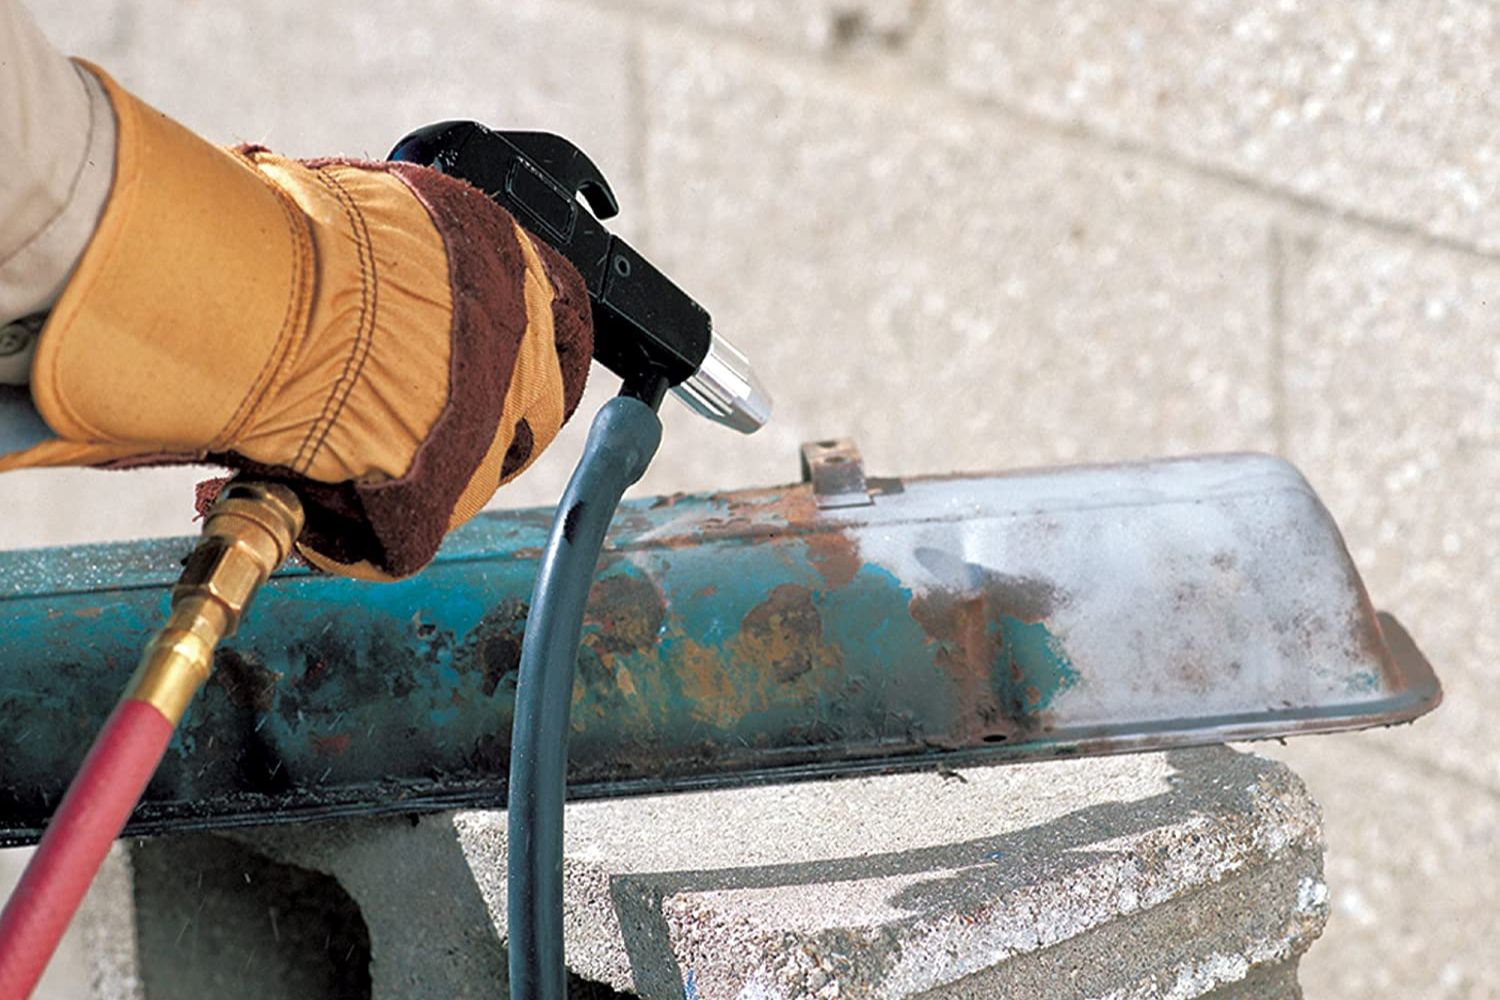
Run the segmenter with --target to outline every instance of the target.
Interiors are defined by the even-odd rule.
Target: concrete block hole
[[[138,948],[142,982],[149,1000],[194,1000],[212,996],[217,1000],[317,998],[368,1000],[372,997],[369,930],[356,903],[332,876],[272,860],[225,839],[204,835],[145,841],[134,853]]]
[[[371,934],[357,903],[334,876],[267,857],[234,840],[207,834],[140,841],[133,852],[139,967],[146,1000],[250,1000],[378,1000],[371,969]],[[610,1000],[632,996],[569,973],[569,1000]],[[421,995],[422,983],[411,983],[412,996]]]

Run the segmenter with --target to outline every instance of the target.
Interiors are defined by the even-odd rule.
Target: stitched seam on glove
[[[306,325],[310,321],[309,302],[315,277],[314,259],[315,255],[309,220],[289,194],[259,171],[254,160],[237,149],[230,154],[247,161],[247,165],[274,194],[283,213],[292,242],[292,288],[275,345],[231,418],[210,441],[204,451],[219,451],[228,448],[243,432],[263,400],[286,379],[287,359],[292,355],[300,325],[303,338],[307,335]]]
[[[257,400],[278,383],[278,366],[299,340],[311,288],[308,222],[247,158],[214,147],[125,92],[97,67],[87,66],[107,93],[117,119],[114,182],[103,217],[42,334],[33,363],[33,400],[54,433],[74,441],[126,446],[145,453],[202,454],[242,425]],[[152,391],[150,353],[129,351],[131,340],[156,338],[173,348],[156,358],[178,378],[192,379],[192,365],[183,358],[203,345],[234,358],[232,390],[207,400],[200,381],[185,386],[196,405],[178,405]],[[145,296],[152,258],[181,252],[173,237],[181,231],[184,245],[202,252],[212,238],[215,196],[231,199],[237,207],[222,214],[225,227],[246,219],[245,252],[259,255],[238,258],[230,240],[207,255],[217,267],[240,265],[220,283],[213,269],[192,252],[177,263],[188,267],[169,298]],[[284,290],[238,316],[214,300],[225,284],[237,295],[257,286]],[[253,315],[255,328],[237,337],[232,322]],[[125,361],[116,368],[107,361],[117,350]],[[118,457],[118,447],[110,447],[107,458]]]
[[[354,238],[360,275],[360,310],[355,332],[355,346],[346,358],[343,368],[318,417],[310,427],[291,465],[299,473],[305,474],[319,453],[362,373],[373,343],[376,310],[379,296],[379,277],[374,265],[368,223],[361,208],[328,167],[312,170],[312,176],[335,196],[344,210]]]

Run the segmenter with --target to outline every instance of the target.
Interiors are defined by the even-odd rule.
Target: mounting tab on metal
[[[867,487],[861,455],[853,439],[841,438],[802,443],[800,451],[802,482],[812,482],[816,504],[820,509],[843,508],[874,505]]]

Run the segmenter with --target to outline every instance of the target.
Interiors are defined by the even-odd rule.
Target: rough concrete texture
[[[859,437],[876,472],[982,468],[1204,448],[1275,447],[1302,464],[1345,528],[1377,602],[1402,614],[1448,684],[1448,702],[1429,722],[1372,740],[1319,740],[1298,764],[1322,774],[1336,871],[1330,932],[1309,957],[1314,996],[1335,1000],[1419,996],[1500,999],[1500,976],[1483,960],[1500,934],[1488,843],[1476,832],[1497,807],[1496,632],[1494,387],[1499,384],[1492,323],[1496,211],[1494,11],[1481,1],[1259,5],[1162,0],[1148,4],[865,0],[641,0],[323,4],[207,4],[176,0],[97,0],[30,6],[65,48],[96,58],[159,105],[218,139],[263,139],[294,153],[375,153],[420,121],[462,113],[564,131],[581,141],[623,188],[621,226],[695,292],[765,372],[779,403],[778,427],[747,443],[667,407],[667,440],[642,493],[794,479],[797,440],[837,433]],[[27,472],[0,476],[0,544],[11,546],[189,531],[192,472],[149,470],[129,473]],[[563,484],[585,428],[579,420],[499,504],[549,503]],[[1399,804],[1432,800],[1431,830]],[[599,377],[583,407],[589,413],[611,390]],[[1422,867],[1401,865],[1420,829]]]
[[[1484,0],[1426,3],[1382,2],[1240,4],[1227,0],[1190,0],[1135,4],[1096,0],[996,4],[983,0],[947,0],[945,33],[952,82],[958,88],[1040,118],[1152,149],[1344,210],[1494,250],[1500,247],[1500,144],[1491,125],[1500,110],[1500,79],[1494,54],[1500,47],[1500,15]]]
[[[1187,899],[1167,902],[1144,919],[1116,921],[1084,936],[1008,962],[922,994],[922,1000],[972,1000],[1001,997],[1097,997],[1120,1000],[1162,997],[1202,997],[1214,1000],[1283,1000],[1300,997],[1296,951],[1279,945],[1281,912],[1257,906],[1263,900],[1293,898],[1315,883],[1307,868],[1276,868],[1206,887]],[[1260,943],[1245,954],[1227,953],[1212,940],[1236,937]],[[1291,958],[1277,959],[1277,954],[1291,951]]]
[[[73,963],[74,972],[85,976],[93,996],[115,1000],[145,1000],[144,986],[138,974],[136,925],[129,918],[136,908],[133,896],[134,876],[128,843],[117,842],[106,857],[75,918],[72,933],[74,949],[81,952],[82,960]]]
[[[1028,765],[574,805],[569,808],[565,873],[569,963],[579,979],[652,998],[957,997],[1159,998],[1295,996],[1295,961],[1321,930],[1326,913],[1317,809],[1290,771],[1262,759],[1216,748],[1136,757]],[[505,831],[503,813],[466,812],[449,817],[358,822],[144,842],[136,851],[142,970],[151,996],[322,996],[306,984],[325,981],[339,965],[343,937],[330,945],[315,931],[274,941],[268,907],[314,930],[344,892],[357,905],[368,939],[371,997],[493,996],[503,983]],[[292,872],[331,874],[338,884],[294,911],[286,890],[245,889],[237,871],[279,887],[290,876],[265,874],[268,857]],[[173,969],[174,990],[156,993],[164,969]],[[275,962],[254,957],[279,946]]]
[[[911,45],[936,23],[925,0],[802,0],[792,4],[777,0],[604,0],[608,4],[623,9],[632,9],[667,18],[688,18],[708,28],[738,33],[750,38],[798,46],[821,55],[901,51]]]
[[[663,265],[716,307],[717,326],[749,350],[769,384],[804,387],[779,397],[776,422],[736,450],[727,469],[717,428],[668,419],[674,470],[696,469],[699,481],[786,469],[799,441],[843,433],[857,437],[870,470],[916,472],[1271,444],[1268,218],[1240,195],[1140,160],[1106,159],[1072,141],[993,122],[931,94],[900,95],[860,72],[817,71],[730,46],[706,48],[689,38],[661,35],[646,45],[646,90],[654,104],[645,175],[651,230]]]
[[[1440,714],[1425,725],[1386,734],[1381,741],[1404,754],[1418,754],[1451,772],[1467,774],[1500,791],[1500,753],[1482,752],[1494,733],[1492,693],[1500,676],[1500,623],[1492,612],[1500,598],[1500,503],[1500,341],[1495,336],[1495,311],[1500,299],[1500,262],[1427,247],[1373,233],[1332,226],[1314,230],[1295,226],[1284,235],[1286,449],[1337,512],[1353,555],[1378,603],[1400,610],[1414,624],[1431,660],[1440,667],[1448,698]]]
[[[505,953],[496,927],[449,814],[421,818],[338,823],[309,828],[270,829],[236,836],[236,841],[277,861],[331,875],[356,903],[368,929],[369,997],[443,997],[458,1000],[503,996],[506,988]]]
[[[30,4],[47,32],[69,49],[100,62],[126,86],[216,142],[262,142],[290,155],[340,154],[381,158],[409,128],[447,118],[464,117],[564,132],[606,164],[623,200],[632,193],[631,114],[627,64],[628,37],[608,13],[564,0],[517,0],[499,9],[478,0],[441,0],[416,8],[390,0],[357,3],[352,0],[306,5],[203,4],[173,0],[100,3],[108,15],[82,18],[77,11]],[[538,44],[538,40],[572,38],[572,45]]]
[[[1326,934],[1302,963],[1302,978],[1308,997],[1420,997],[1424,1000],[1470,1000],[1495,996],[1494,947],[1500,928],[1493,902],[1500,898],[1500,803],[1472,779],[1393,753],[1394,742],[1365,734],[1293,741],[1273,754],[1293,766],[1324,809],[1327,847],[1325,866],[1332,913]],[[1480,907],[1465,901],[1489,901]]]

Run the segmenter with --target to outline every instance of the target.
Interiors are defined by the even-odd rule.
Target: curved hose
[[[34,988],[111,845],[118,836],[161,759],[174,731],[173,723],[150,703],[128,698],[119,703],[100,732],[0,916],[0,1000],[23,1000]]]
[[[191,699],[208,677],[218,639],[233,633],[253,595],[288,554],[303,525],[303,508],[289,489],[275,484],[231,483],[206,517],[202,536],[172,593],[167,621],[147,645],[126,692],[102,728],[0,916],[0,1000],[24,1000],[34,988],[103,859],[142,795]]]
[[[641,477],[658,447],[662,426],[653,408],[639,399],[619,396],[606,403],[595,417],[585,449],[558,506],[536,581],[522,645],[512,736],[508,797],[508,909],[510,1000],[565,1000],[567,994],[563,942],[563,810],[571,700],[585,606],[606,531],[624,491]]]

